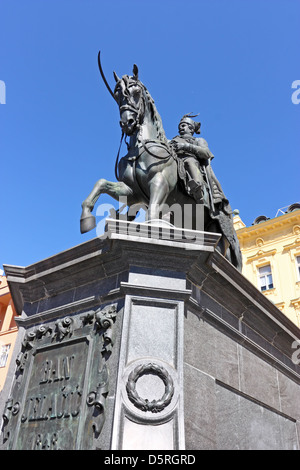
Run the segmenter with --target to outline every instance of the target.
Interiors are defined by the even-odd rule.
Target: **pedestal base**
[[[15,305],[20,315],[17,319],[19,332],[7,381],[1,395],[2,424],[1,449],[109,449],[113,450],[253,449],[298,449],[299,397],[300,370],[296,353],[300,332],[283,314],[216,251],[219,234],[186,231],[165,227],[108,220],[106,232],[102,238],[98,238],[25,268],[4,266]]]

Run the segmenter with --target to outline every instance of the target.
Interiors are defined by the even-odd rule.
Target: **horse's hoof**
[[[96,226],[96,220],[94,216],[90,214],[90,215],[87,216],[80,219],[80,229],[81,233],[85,233],[95,228]]]

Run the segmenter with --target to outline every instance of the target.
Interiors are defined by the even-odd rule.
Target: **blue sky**
[[[140,77],[154,99],[168,138],[176,135],[178,122],[182,115],[189,112],[200,113],[201,131],[215,157],[213,168],[233,209],[239,209],[243,221],[249,226],[258,215],[274,217],[278,209],[300,200],[299,190],[300,106],[292,103],[292,83],[300,78],[299,46],[300,42],[300,0],[143,0],[0,0],[0,78],[6,85],[6,104],[0,104],[0,145],[1,199],[0,264],[28,265],[96,237],[96,230],[81,236],[79,228],[81,205],[100,176],[114,181],[114,164],[120,139],[118,108],[101,81],[97,64],[97,53],[101,50],[103,67],[108,80],[113,87],[113,69],[118,75],[131,74],[134,62],[138,65]],[[101,196],[98,203],[115,203],[107,196]]]

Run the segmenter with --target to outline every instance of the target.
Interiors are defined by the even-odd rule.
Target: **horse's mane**
[[[157,133],[157,138],[164,143],[168,142],[163,126],[161,117],[157,110],[156,106],[153,99],[145,85],[138,79],[134,77],[128,75],[124,75],[119,81],[115,88],[115,92],[119,84],[119,83],[123,81],[125,85],[125,91],[132,84],[139,84],[143,91],[145,99],[149,106],[151,117],[153,123],[156,127]]]
[[[147,100],[148,101],[152,119],[154,124],[156,125],[158,138],[163,142],[166,143],[168,142],[163,126],[161,117],[157,110],[156,106],[152,97],[144,84],[139,80],[139,82],[141,86],[144,91],[145,96]]]

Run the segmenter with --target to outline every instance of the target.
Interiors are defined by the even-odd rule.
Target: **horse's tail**
[[[238,239],[236,233],[234,233],[234,241],[235,242],[231,243],[230,249],[232,261],[231,261],[234,266],[238,269],[238,271],[242,272],[242,255]]]

